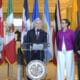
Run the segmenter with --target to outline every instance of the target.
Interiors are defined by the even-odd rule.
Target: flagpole
[[[8,64],[8,72],[7,76],[8,76],[7,80],[10,80],[9,75],[9,62]]]
[[[9,77],[9,71],[10,73],[9,68],[9,63],[6,64],[8,64],[7,73],[7,78],[4,80],[11,80]]]

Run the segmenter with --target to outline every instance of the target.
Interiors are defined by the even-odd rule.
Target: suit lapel
[[[36,36],[35,29],[33,29],[33,32],[34,40],[36,40]]]

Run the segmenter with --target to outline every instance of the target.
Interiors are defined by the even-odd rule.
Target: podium
[[[31,57],[33,56],[33,54],[35,55],[36,54],[35,58],[37,56],[37,53],[40,53],[41,54],[41,53],[44,54],[44,51],[47,50],[48,47],[49,47],[49,44],[48,43],[24,43],[23,45],[20,46],[21,46],[25,54],[26,53],[26,54],[29,54],[29,58],[28,59],[30,58],[30,60],[32,60]],[[43,57],[40,55],[40,60]],[[47,57],[45,57],[47,59]],[[34,53],[32,54],[32,53]],[[27,56],[28,56],[28,55]]]
[[[27,76],[33,80],[41,80],[46,74],[46,65],[43,61],[43,58],[45,58],[41,55],[44,55],[44,50],[47,50],[48,44],[46,43],[39,43],[41,44],[33,43],[34,44],[30,43],[24,43],[22,46],[22,48],[25,54],[30,54],[29,55],[28,57],[29,61],[27,65]],[[40,55],[37,55],[38,53]],[[29,52],[30,53],[28,53],[28,52]],[[34,57],[34,55],[35,55],[35,56]],[[37,59],[36,57],[37,56]],[[40,74],[40,72],[41,72],[41,73]]]

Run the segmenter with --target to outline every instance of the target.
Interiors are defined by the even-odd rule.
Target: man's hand
[[[79,50],[77,52],[80,56],[80,50]]]

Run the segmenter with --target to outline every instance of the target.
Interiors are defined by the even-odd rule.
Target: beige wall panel
[[[22,13],[23,5],[23,1],[25,0],[12,0],[13,4],[13,9],[14,13]],[[61,8],[65,8],[70,6],[72,4],[72,0],[60,0]],[[55,9],[55,0],[48,0],[49,4],[49,7],[50,13],[53,13]],[[29,10],[30,13],[32,13],[33,9],[34,0],[28,0]],[[42,13],[43,12],[43,8],[44,0],[38,0],[39,6],[39,12]],[[2,4],[3,10],[3,12],[6,13],[7,11],[7,4],[8,0],[2,0],[3,2],[3,6]]]
[[[61,11],[61,15],[62,19],[65,18],[67,18],[67,13],[66,9],[64,9]]]
[[[70,21],[71,21],[72,9],[72,7],[68,7],[70,8],[67,8],[67,12],[65,13],[67,13],[67,17],[69,20]]]

